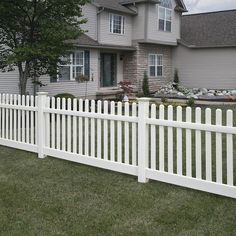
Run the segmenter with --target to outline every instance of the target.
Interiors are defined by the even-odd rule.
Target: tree
[[[142,84],[143,91],[143,95],[147,97],[150,95],[149,84],[147,72],[144,73],[143,86]]]
[[[87,21],[82,18],[82,12],[81,7],[89,0],[0,0],[0,70],[4,72],[18,69],[19,73],[19,86],[21,94],[25,94],[27,82],[30,79],[38,78],[43,75],[57,76],[58,65],[69,62],[61,60],[75,49],[75,41],[83,32],[80,26]]]

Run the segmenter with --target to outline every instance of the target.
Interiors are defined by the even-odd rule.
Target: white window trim
[[[122,15],[111,13],[109,13],[109,31],[111,34],[120,35],[124,35],[125,33],[125,17]],[[118,16],[122,18],[121,23],[121,33],[114,33],[113,17],[114,16]]]
[[[70,60],[70,64],[60,65],[60,67],[69,67],[70,71],[70,80],[68,81],[75,81],[75,78],[73,74],[73,68],[75,67],[79,67],[79,66],[83,68],[82,74],[84,75],[85,73],[85,51],[83,50],[79,50],[74,52],[75,53],[83,53],[83,64],[79,65],[80,64],[72,64],[74,63],[73,58],[73,54],[70,54],[69,56]],[[62,80],[60,80],[59,75],[58,73],[57,80],[58,82],[62,81],[65,82]]]
[[[148,71],[149,77],[154,78],[158,78],[156,77],[160,78],[163,77],[163,54],[158,54],[152,53],[148,55]],[[155,66],[155,76],[151,76],[150,73],[150,68],[151,66]],[[150,65],[150,56],[155,56],[155,65]],[[157,75],[157,67],[162,67],[162,75]],[[158,57],[160,56],[162,58],[161,63],[162,61],[161,65],[158,65],[157,62],[157,57]]]
[[[158,8],[158,30],[164,32],[170,32],[168,33],[172,32],[172,10],[171,8],[167,8],[159,5]],[[160,9],[164,9],[165,10],[165,14],[164,19],[160,18]],[[171,31],[167,31],[166,26],[167,21],[170,22],[171,22]],[[170,11],[171,11],[171,21],[167,20],[167,10]],[[160,27],[160,20],[164,20],[164,30],[161,30]]]

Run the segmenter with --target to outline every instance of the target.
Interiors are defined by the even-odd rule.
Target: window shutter
[[[85,52],[85,71],[84,69],[85,76],[87,76],[90,82],[90,51],[86,50],[85,50],[84,54]]]

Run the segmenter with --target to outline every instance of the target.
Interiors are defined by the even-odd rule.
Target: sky
[[[217,11],[233,9],[236,9],[236,0],[184,0],[185,3],[189,11],[188,14],[206,12]]]

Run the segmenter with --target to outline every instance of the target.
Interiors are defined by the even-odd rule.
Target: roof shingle
[[[231,11],[226,11],[206,13],[190,15],[186,15],[182,17],[181,34],[181,38],[180,42],[184,43],[186,46],[193,47],[225,47],[236,46],[236,10],[229,10]]]

